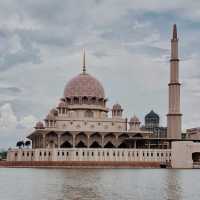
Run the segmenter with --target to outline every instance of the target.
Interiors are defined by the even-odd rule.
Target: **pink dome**
[[[103,87],[99,81],[90,75],[88,74],[79,74],[79,75],[70,80],[66,86],[64,92],[64,97],[85,97],[83,96],[90,97],[105,98],[104,88]]]
[[[51,114],[56,116],[58,113],[57,109],[54,108],[50,110],[50,112]]]

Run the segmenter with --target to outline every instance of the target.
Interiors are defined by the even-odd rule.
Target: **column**
[[[60,148],[61,142],[61,136],[59,132],[58,137],[58,148]]]
[[[76,135],[74,133],[73,135],[73,148],[75,148],[75,139]]]
[[[89,148],[90,139],[90,135],[88,133],[87,135],[87,148]]]
[[[43,134],[43,148],[46,148],[46,136],[47,135]]]
[[[102,135],[102,139],[101,143],[102,149],[104,146],[104,135]]]

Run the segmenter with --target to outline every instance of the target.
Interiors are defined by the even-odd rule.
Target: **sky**
[[[55,107],[63,95],[64,87],[71,78],[80,73],[81,67],[82,49],[86,48],[86,58],[87,72],[96,77],[103,84],[108,101],[108,107],[111,108],[114,103],[120,103],[124,110],[124,116],[130,117],[136,114],[144,124],[144,116],[152,109],[160,115],[162,126],[166,126],[166,116],[168,109],[168,91],[169,73],[170,43],[173,23],[177,24],[180,54],[180,80],[182,84],[181,91],[181,108],[183,115],[183,129],[200,126],[200,114],[199,110],[200,100],[200,48],[200,1],[192,0],[175,0],[171,1],[155,0],[81,0],[0,0],[0,148],[7,148],[15,145],[18,140],[23,139],[32,131],[36,122],[45,118],[51,108]]]

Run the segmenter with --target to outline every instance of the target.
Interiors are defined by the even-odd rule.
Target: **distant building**
[[[143,130],[144,130],[148,131],[153,132],[153,137],[158,138],[166,138],[167,136],[167,127],[161,127],[159,123],[160,123],[160,118],[158,114],[156,114],[152,109],[145,117],[145,125],[140,128]]]
[[[188,139],[200,140],[200,127],[195,127],[197,128],[191,128],[186,130],[186,134]]]

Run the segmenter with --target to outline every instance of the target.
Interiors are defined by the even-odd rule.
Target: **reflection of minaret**
[[[170,83],[168,84],[169,88],[169,112],[167,116],[167,129],[168,127],[167,134],[168,138],[172,138],[179,139],[181,138],[181,118],[182,114],[180,112],[180,88],[181,84],[179,82],[179,67],[178,50],[178,46],[177,29],[175,24],[174,23],[173,30],[173,36],[171,40],[171,51],[170,70]]]

